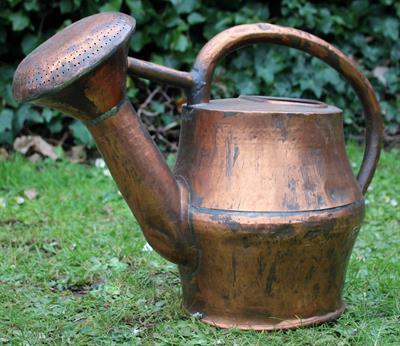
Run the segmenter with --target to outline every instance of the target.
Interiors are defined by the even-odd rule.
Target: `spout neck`
[[[166,164],[164,159],[152,140],[147,130],[141,122],[129,101],[125,99],[120,106],[116,113],[87,126],[95,138],[98,147],[104,158],[111,173],[128,205],[134,214],[147,240],[153,248],[168,260],[183,265],[191,265],[196,256],[192,237],[187,220],[187,213],[188,195],[186,187],[177,181]]]

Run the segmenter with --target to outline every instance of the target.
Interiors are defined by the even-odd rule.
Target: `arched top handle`
[[[191,73],[193,82],[192,87],[189,91],[188,104],[209,103],[212,77],[217,63],[221,58],[242,47],[256,43],[272,43],[298,49],[322,60],[339,72],[352,86],[362,103],[366,122],[366,140],[364,157],[357,178],[364,195],[373,176],[379,159],[383,136],[383,122],[378,102],[372,87],[367,78],[359,71],[351,60],[335,47],[315,36],[299,30],[266,23],[258,23],[235,26],[216,35],[202,48],[197,57]]]

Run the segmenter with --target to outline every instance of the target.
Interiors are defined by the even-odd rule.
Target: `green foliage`
[[[90,148],[94,147],[94,143],[93,138],[92,138],[90,133],[86,127],[82,122],[78,121],[74,121],[69,127],[73,134],[76,140],[77,144],[83,145]]]
[[[314,3],[303,0],[283,0],[279,2],[246,1],[174,0],[115,0],[107,1],[61,0],[57,2],[6,0],[0,3],[0,144],[10,144],[15,136],[24,131],[39,132],[46,137],[57,137],[69,130],[76,142],[92,145],[85,132],[76,126],[71,119],[62,118],[60,114],[49,110],[39,110],[33,106],[19,105],[12,99],[11,85],[14,69],[22,58],[59,29],[83,17],[102,11],[120,11],[133,15],[137,20],[137,28],[130,45],[132,55],[183,70],[189,70],[197,53],[205,42],[217,33],[231,26],[246,23],[267,22],[296,27],[312,33],[332,43],[354,59],[372,83],[378,96],[385,119],[387,134],[399,133],[400,115],[400,64],[400,6],[398,1],[390,0],[369,1],[365,0]],[[325,64],[295,50],[274,46],[258,45],[238,51],[219,63],[213,85],[213,97],[224,97],[247,93],[280,96],[314,98],[336,105],[343,109],[348,132],[357,135],[362,133],[362,120],[360,103],[347,83]],[[144,88],[150,84],[136,81],[129,94],[135,96],[134,103],[139,104],[145,97]],[[181,97],[180,91],[171,88],[168,92],[173,99]],[[159,106],[151,103],[150,108]],[[159,124],[163,122],[159,115]]]

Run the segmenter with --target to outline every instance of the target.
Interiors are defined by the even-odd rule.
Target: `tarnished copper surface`
[[[339,72],[351,85],[362,102],[366,123],[366,146],[364,156],[358,176],[358,180],[362,190],[365,193],[372,178],[378,161],[383,137],[383,123],[378,102],[371,85],[365,76],[358,70],[350,59],[332,45],[315,36],[300,30],[280,26],[267,23],[258,23],[235,26],[220,33],[210,40],[199,53],[192,70],[194,84],[189,95],[189,103],[195,104],[209,101],[210,95],[211,81],[216,64],[223,57],[235,50],[244,46],[255,43],[273,43],[299,49],[321,59]]]
[[[260,102],[260,98],[239,98],[218,100],[186,107],[182,123],[179,154],[174,172],[186,178],[191,186],[191,200],[193,206],[206,208],[245,211],[269,212],[290,211],[308,211],[339,207],[353,202],[362,198],[362,194],[353,174],[345,152],[341,112],[338,108],[319,103],[313,104],[285,100],[263,98],[264,102]]]
[[[101,13],[83,19],[74,23],[56,34],[37,48],[22,61],[15,74],[13,86],[14,96],[17,100],[31,100],[64,87],[102,63],[121,46],[125,45],[135,28],[135,21],[132,17],[119,13]]]
[[[188,265],[192,264],[197,258],[195,254],[196,250],[193,246],[193,241],[186,221],[188,210],[188,199],[186,186],[175,179],[172,175],[162,156],[144,127],[130,103],[126,101],[121,107],[118,113],[97,125],[89,126],[98,147],[103,156],[112,175],[125,199],[135,215],[149,243],[163,256],[173,262]]]
[[[192,88],[193,84],[192,76],[190,73],[176,70],[168,67],[161,66],[157,64],[130,57],[128,57],[128,73],[129,73],[135,76],[144,78],[186,89]]]
[[[243,25],[226,30],[207,43],[198,56],[190,74],[132,58],[127,58],[128,40],[135,22],[124,14],[110,13],[92,16],[72,25],[38,48],[21,63],[14,78],[14,94],[16,98],[54,107],[83,121],[89,128],[119,188],[142,228],[146,239],[161,255],[179,265],[183,288],[184,306],[192,313],[200,313],[204,322],[220,327],[262,330],[285,329],[321,323],[337,318],[345,309],[341,297],[348,260],[362,220],[364,211],[363,196],[375,170],[382,137],[382,120],[376,98],[368,81],[342,53],[322,40],[300,31],[268,24]],[[341,110],[318,101],[247,96],[234,99],[209,100],[210,83],[216,63],[221,57],[242,46],[256,42],[270,42],[301,49],[325,61],[341,73],[351,84],[362,101],[367,121],[367,141],[365,157],[357,180],[353,175],[345,151]],[[184,88],[188,94],[188,105],[184,108],[178,157],[173,175],[125,95],[126,70],[133,74]],[[108,45],[72,68],[61,70],[69,54],[74,54],[76,60],[84,46],[92,49],[95,36]],[[39,77],[51,71],[46,83]]]
[[[183,285],[184,305],[191,313],[200,313],[205,322],[221,327],[262,330],[285,329],[324,322],[336,318],[344,309],[341,296],[348,260],[363,217],[363,201],[359,200],[347,206],[318,211],[273,213],[269,212],[243,212],[191,207],[189,211],[191,223],[201,255],[198,268],[194,274],[181,271]]]
[[[215,100],[185,107],[182,123],[179,153],[174,173],[186,180],[191,189],[190,223],[201,255],[195,275],[181,271],[184,294],[184,305],[190,312],[202,314],[204,321],[216,326],[259,330],[284,329],[319,323],[338,317],[344,308],[341,295],[348,259],[363,216],[363,196],[349,164],[345,151],[341,109],[318,102],[298,100],[247,96],[236,99]]]
[[[134,20],[124,14],[112,13],[102,13],[81,20],[60,32],[40,46],[23,61],[16,71],[13,88],[15,98],[19,100],[33,100],[35,104],[51,106],[87,123],[99,149],[103,155],[112,174],[129,206],[133,210],[146,237],[155,250],[171,261],[192,267],[197,258],[191,235],[188,230],[187,217],[187,189],[174,178],[148,133],[141,123],[128,100],[125,100],[125,89],[127,62],[128,40],[133,30]],[[63,75],[63,80],[55,79],[53,84],[43,84],[26,77],[32,71],[42,70],[44,66],[50,66],[59,53],[58,61],[64,61],[68,52],[75,49],[79,52],[92,42],[97,35],[118,26],[121,22],[130,24],[130,30],[125,26],[124,38],[111,31],[109,37],[105,32],[99,40],[109,43],[101,48],[92,63],[79,64]],[[116,110],[107,117],[102,117],[111,110]]]

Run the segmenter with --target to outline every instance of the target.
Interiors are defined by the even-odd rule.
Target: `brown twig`
[[[140,118],[141,116],[141,115],[143,112],[144,108],[146,108],[151,102],[156,95],[160,92],[161,88],[161,86],[158,86],[150,93],[149,94],[144,102],[140,105],[137,113]]]

